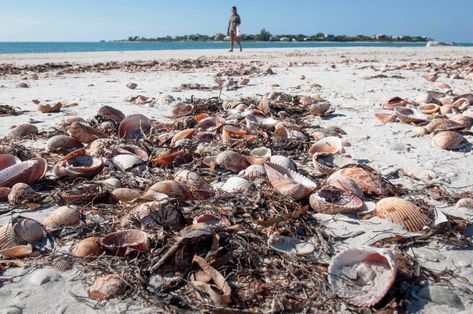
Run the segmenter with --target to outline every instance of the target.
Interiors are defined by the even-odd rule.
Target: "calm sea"
[[[197,49],[227,49],[229,45],[228,42],[0,42],[0,54],[39,53],[66,52],[84,52],[107,51],[131,51],[154,50],[174,50]],[[425,46],[425,43],[419,43],[369,42],[245,42],[243,47],[250,48],[282,48],[311,47],[420,47]],[[459,45],[466,46],[473,46],[473,43]]]

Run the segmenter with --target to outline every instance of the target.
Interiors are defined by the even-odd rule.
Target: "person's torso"
[[[241,21],[239,15],[235,14],[236,15],[232,14],[230,17],[230,27],[232,28],[236,28],[239,24],[240,26]]]

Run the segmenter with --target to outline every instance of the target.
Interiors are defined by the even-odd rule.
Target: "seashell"
[[[229,193],[244,192],[248,191],[252,183],[242,177],[234,176],[228,179],[222,187],[222,191],[223,190]]]
[[[2,256],[5,258],[17,258],[28,257],[32,255],[33,251],[33,247],[30,245],[17,245],[19,246],[14,246],[0,250],[0,256]]]
[[[194,110],[194,106],[191,104],[182,103],[178,103],[176,104],[175,104],[173,109],[172,111],[172,115],[175,117],[182,117],[186,116],[191,115]]]
[[[249,179],[253,179],[264,178],[266,177],[266,171],[263,165],[257,164],[253,164],[255,165],[251,165],[247,168],[243,170],[238,174]]]
[[[225,143],[231,143],[235,137],[241,137],[247,134],[247,131],[242,129],[238,126],[232,125],[224,125],[222,131],[222,142]]]
[[[430,103],[428,104],[424,104],[419,106],[418,109],[421,113],[429,115],[432,115],[440,111],[440,106],[436,104]]]
[[[470,128],[473,124],[473,117],[471,117],[463,115],[458,115],[452,118],[451,117],[451,121],[455,122],[462,126],[465,130],[466,129]]]
[[[470,100],[467,98],[459,98],[453,102],[451,106],[458,109],[458,110],[463,111],[469,108],[470,104]]]
[[[436,82],[435,81],[434,86],[441,89],[450,89],[450,86],[447,84],[443,82]]]
[[[177,160],[185,156],[185,153],[182,151],[179,151],[175,152],[166,152],[153,159],[152,162],[160,166],[165,166],[169,165],[173,163]]]
[[[57,178],[64,177],[87,177],[94,176],[100,172],[104,166],[103,162],[101,158],[95,158],[90,155],[88,155],[85,149],[81,148],[72,152],[68,154],[58,161],[58,162],[53,168],[53,173]]]
[[[190,171],[186,170],[181,170],[175,174],[174,179],[177,182],[187,186],[191,191],[193,196],[207,198],[213,194],[213,190],[212,186],[205,181],[205,179],[195,172]]]
[[[300,256],[305,256],[311,254],[315,251],[315,246],[311,243],[302,241],[298,239],[292,237],[282,236],[276,233],[272,233],[267,241],[268,246],[273,249],[280,252],[292,254]]]
[[[52,212],[49,215],[43,222],[47,229],[60,229],[64,227],[77,225],[80,223],[82,215],[79,209],[75,207],[71,206],[62,206],[57,208]]]
[[[216,133],[212,132],[199,132],[194,136],[193,140],[200,143],[201,142],[210,142],[214,141],[216,137]]]
[[[340,155],[336,155],[328,153],[315,153],[312,157],[314,168],[322,174],[330,174],[337,170],[337,169],[345,166],[354,163],[353,159],[345,156]]]
[[[125,154],[121,154],[113,157],[112,160],[113,165],[121,171],[124,172],[134,167],[143,163],[143,160],[136,156],[137,155]]]
[[[397,119],[397,117],[395,113],[390,113],[378,112],[374,114],[377,119],[383,123],[395,122]]]
[[[436,103],[441,106],[445,105],[449,105],[453,104],[453,99],[450,97],[442,97],[438,99],[439,103]]]
[[[252,156],[261,158],[265,158],[269,159],[270,158],[272,154],[271,149],[264,147],[259,147],[261,148],[256,148],[251,151],[250,154]]]
[[[461,208],[468,208],[473,209],[473,198],[463,198],[457,201],[459,202],[456,203],[456,207]]]
[[[382,108],[385,109],[389,109],[391,110],[398,107],[402,107],[407,105],[407,101],[406,100],[396,96],[389,99],[384,103],[383,102]]]
[[[16,164],[21,162],[20,159],[13,155],[9,154],[0,154],[0,171]]]
[[[51,264],[51,268],[52,268],[60,272],[65,272],[72,269],[74,265],[74,260],[70,257],[65,256],[57,259]]]
[[[137,199],[141,196],[141,191],[128,188],[118,188],[114,190],[113,189],[112,195],[118,200],[122,202],[131,202]]]
[[[82,143],[81,143],[72,137],[71,137],[67,135],[57,135],[52,137],[47,141],[46,148],[47,152],[66,152],[83,147]]]
[[[25,183],[30,185],[41,179],[45,175],[47,168],[47,163],[45,159],[41,158],[35,158],[15,164],[0,171],[0,187],[10,187],[17,183]]]
[[[21,124],[12,129],[9,133],[7,137],[8,140],[20,139],[27,136],[34,135],[38,134],[38,130],[36,126],[35,126],[31,124],[27,123],[25,124]]]
[[[456,132],[452,131],[443,131],[438,133],[433,137],[432,143],[435,147],[446,150],[450,149],[454,149],[466,142],[466,139],[460,134]]]
[[[23,202],[33,198],[34,197],[36,193],[28,184],[22,183],[16,183],[11,189],[11,191],[8,196],[8,200],[10,204],[15,205],[21,204]]]
[[[440,112],[442,115],[446,115],[452,113],[453,111],[453,107],[454,109],[453,105],[444,105],[440,107]]]
[[[53,105],[47,104],[39,104],[38,106],[38,110],[43,113],[55,113],[59,112],[62,107],[63,106],[61,102],[59,102]]]
[[[199,122],[197,125],[197,127],[201,130],[217,129],[225,123],[225,120],[221,118],[217,117],[208,117],[199,121]]]
[[[86,184],[81,186],[77,187],[70,191],[62,192],[61,195],[69,204],[82,204],[104,202],[108,202],[110,199],[110,195],[108,190],[104,190],[101,185],[95,184]]]
[[[130,154],[134,155],[138,157],[143,161],[147,161],[149,158],[149,156],[147,152],[143,149],[135,145],[129,145],[121,144],[117,149],[118,152],[121,153],[126,154]]]
[[[110,106],[104,106],[101,107],[98,111],[97,115],[106,120],[110,120],[120,124],[125,118],[125,116],[121,111]]]
[[[135,83],[131,82],[131,83],[126,84],[126,87],[133,90],[137,88],[135,87],[139,86]]]
[[[426,79],[428,81],[432,82],[436,81],[438,77],[437,73],[425,73],[427,74],[423,75],[424,79]]]
[[[148,235],[144,231],[131,229],[133,230],[127,230],[110,233],[101,239],[101,245],[108,251],[113,254],[121,256],[126,255],[130,250],[134,250],[138,251],[145,252],[149,251],[149,244]]]
[[[0,187],[0,202],[3,202],[8,201],[8,195],[10,194],[11,190],[11,188],[5,187]]]
[[[296,200],[300,200],[304,198],[310,194],[316,187],[315,183],[309,179],[292,170],[284,168],[278,165],[270,163],[264,164],[268,180],[273,187],[275,189],[284,195],[292,197]]]
[[[93,156],[98,157],[102,157],[106,156],[108,157],[112,155],[113,151],[112,152],[112,148],[115,144],[115,141],[111,139],[100,138],[95,140],[91,143],[90,144],[87,150],[87,153]]]
[[[312,146],[309,150],[309,154],[312,156],[316,153],[320,153],[341,154],[345,152],[345,151],[343,147],[341,139],[338,137],[331,136],[333,137],[326,137],[321,139],[314,144]]]
[[[127,117],[121,122],[119,126],[118,133],[120,138],[129,139],[138,139],[150,133],[152,127],[151,122],[148,118],[141,114],[134,114]]]
[[[95,257],[102,255],[104,251],[100,244],[102,238],[96,237],[90,237],[82,240],[75,245],[72,250],[72,256],[83,258],[85,261],[89,262],[95,259]]]
[[[273,139],[276,143],[285,142],[289,137],[290,130],[288,128],[284,127],[276,127],[274,133]]]
[[[299,103],[306,106],[312,105],[315,101],[316,100],[309,96],[303,96],[299,98]]]
[[[187,186],[172,180],[166,180],[155,183],[149,189],[147,193],[150,192],[155,192],[162,193],[168,196],[169,198],[182,200],[191,199],[192,195]]]
[[[113,190],[118,189],[116,188],[121,188],[122,184],[120,180],[116,178],[109,178],[100,182],[100,183]]]
[[[324,101],[322,102],[316,103],[311,105],[309,108],[309,112],[311,115],[318,116],[326,116],[334,112],[334,110],[332,107],[330,102]]]
[[[397,117],[401,122],[409,124],[413,123],[414,124],[418,124],[423,123],[428,121],[428,117],[419,111],[408,108],[395,108],[394,111],[395,112]]]
[[[428,133],[431,133],[445,131],[459,130],[463,128],[462,125],[447,118],[435,118],[437,119],[432,119],[424,128],[426,129]]]
[[[347,177],[343,176],[338,176],[336,177],[329,177],[326,182],[328,186],[334,187],[340,190],[357,196],[362,199],[364,199],[364,197],[363,193],[360,188],[354,181]]]
[[[126,284],[124,280],[120,279],[122,278],[116,274],[112,274],[102,277],[98,278],[93,284],[90,288],[88,292],[88,296],[96,300],[108,300],[116,297],[124,292],[126,288]]]
[[[375,213],[378,217],[383,218],[393,223],[400,225],[408,231],[413,232],[422,230],[424,226],[428,226],[432,221],[426,214],[424,214],[420,208],[411,202],[397,197],[388,197],[377,201]]]
[[[209,118],[209,115],[206,113],[201,113],[197,115],[194,118],[195,121],[198,122],[202,121],[204,119]]]
[[[190,128],[181,131],[175,134],[171,140],[171,145],[175,145],[176,142],[183,139],[190,139],[195,135],[196,131],[196,129]]]
[[[18,217],[13,219],[13,221],[9,223],[12,224],[13,237],[16,244],[34,244],[41,241],[45,238],[45,233],[42,225],[38,222],[32,219],[27,218],[23,217]]]
[[[363,206],[363,202],[361,198],[354,194],[343,191],[338,189],[334,187],[325,187],[310,196],[309,201],[312,208],[318,212],[323,213],[329,214],[346,213],[351,213],[355,212]]]
[[[105,134],[90,126],[82,122],[73,122],[69,127],[69,132],[71,136],[72,137],[78,141],[82,143],[90,143],[99,138],[105,138],[106,136]]]
[[[420,105],[428,103],[431,103],[434,99],[434,97],[429,93],[421,93],[415,98],[414,102]]]
[[[351,304],[361,307],[370,307],[378,303],[385,296],[392,286],[395,280],[397,270],[394,250],[388,249],[383,249],[368,247],[359,247],[357,248],[350,248],[343,251],[334,256],[328,268],[328,281],[336,295]]]
[[[290,159],[284,156],[278,155],[272,155],[269,161],[271,163],[290,170],[295,171],[297,170],[296,167],[295,163]]]
[[[334,172],[327,180],[334,182],[337,180],[344,180],[339,177],[346,177],[352,180],[356,184],[357,184],[363,193],[368,195],[381,196],[386,196],[390,194],[389,189],[391,184],[383,179],[379,174],[372,169],[365,166],[357,165],[359,166],[353,166],[340,169]]]
[[[247,167],[248,163],[244,157],[239,153],[229,150],[222,152],[217,155],[216,158],[215,162],[221,167],[232,172],[237,173],[241,171]]]
[[[63,121],[58,124],[58,129],[67,128],[74,122],[78,122],[87,123],[82,117],[74,116],[67,116],[65,117],[64,117]]]

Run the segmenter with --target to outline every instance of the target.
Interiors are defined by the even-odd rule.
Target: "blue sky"
[[[148,0],[80,0],[76,1],[60,0],[0,0],[0,41],[91,41],[121,39],[134,35],[151,37],[197,33],[206,34],[213,34],[226,31],[226,25],[232,4],[238,6],[242,21],[242,33],[257,33],[264,27],[274,34],[289,33],[314,34],[318,32],[352,35],[361,34],[418,35],[429,36],[441,41],[473,42],[473,0],[267,0],[176,0],[172,1]]]

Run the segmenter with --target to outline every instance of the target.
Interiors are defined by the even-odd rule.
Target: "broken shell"
[[[125,255],[130,250],[134,250],[138,251],[145,252],[149,251],[149,242],[147,233],[143,231],[139,230],[125,230],[108,234],[105,237],[101,239],[101,244],[105,249],[113,254],[121,256]]]
[[[438,77],[437,73],[425,73],[427,74],[423,75],[424,79],[426,79],[428,81],[432,82],[436,81]]]
[[[397,118],[396,114],[391,112],[390,113],[378,112],[374,114],[377,119],[383,123],[395,122]]]
[[[60,193],[62,197],[67,203],[72,204],[82,204],[104,202],[108,202],[110,199],[110,195],[108,190],[104,190],[101,185],[95,184],[84,184],[71,190]]]
[[[315,193],[311,195],[309,201],[312,208],[318,212],[323,213],[329,214],[346,213],[351,213],[355,212],[363,206],[363,202],[361,198],[354,194],[343,191],[333,187],[327,187],[321,189]]]
[[[276,233],[274,233],[268,238],[267,242],[268,246],[275,250],[280,252],[294,254],[300,256],[305,256],[311,254],[315,251],[315,246],[311,243],[302,241],[298,239],[292,237],[282,236]]]
[[[390,194],[389,189],[391,184],[382,178],[377,172],[372,169],[365,166],[358,165],[340,169],[333,173],[328,179],[328,181],[336,182],[340,177],[340,176],[349,178],[361,189],[364,194],[378,196],[386,196]]]
[[[268,180],[273,187],[282,194],[293,198],[296,200],[301,200],[307,196],[317,187],[315,183],[311,180],[303,176],[296,172],[271,163],[264,164]]]
[[[41,158],[35,158],[15,164],[0,171],[0,187],[10,187],[17,183],[21,183],[32,184],[41,179],[45,175],[47,168],[47,163],[45,159]]]
[[[327,153],[314,153],[312,159],[313,164],[315,169],[322,174],[330,174],[337,170],[337,169],[345,166],[354,163],[353,159],[345,156]]]
[[[233,176],[228,179],[222,187],[222,191],[223,190],[229,193],[242,192],[247,192],[251,185],[251,182],[243,178],[237,176]]]
[[[185,156],[185,152],[181,151],[176,151],[178,152],[166,152],[158,156],[152,160],[151,161],[155,164],[159,165],[160,166],[166,166],[171,164],[180,158]]]
[[[217,155],[215,160],[218,165],[226,169],[235,173],[237,173],[241,171],[247,167],[249,165],[245,158],[239,153],[229,150],[222,152]]]
[[[8,200],[10,204],[15,205],[21,204],[23,202],[34,197],[36,193],[28,184],[22,183],[16,183],[11,189],[11,191],[8,196]]]
[[[375,305],[385,296],[392,286],[395,280],[397,269],[395,263],[395,255],[393,251],[389,249],[381,249],[369,247],[361,247],[357,248],[349,248],[337,254],[332,260],[328,269],[328,279],[331,286],[336,295],[354,305],[362,307],[369,307]]]
[[[421,113],[425,114],[432,115],[440,111],[440,106],[436,104],[430,103],[428,104],[424,104],[419,106],[418,109]]]
[[[102,255],[104,251],[100,244],[101,238],[97,237],[90,237],[82,240],[75,245],[72,250],[72,255],[78,257],[84,258],[84,260],[88,261],[92,261],[96,257]]]
[[[266,177],[266,171],[263,165],[255,164],[253,165],[251,165],[247,168],[241,171],[239,174],[240,175],[249,179],[253,179],[264,178]]]
[[[416,110],[408,108],[395,108],[394,111],[395,112],[397,117],[400,121],[404,123],[411,124],[411,123],[416,124],[423,123],[428,121],[428,117],[422,113]]]
[[[126,284],[124,280],[121,279],[119,275],[114,274],[110,274],[103,277],[98,278],[90,288],[88,292],[89,297],[98,300],[108,300],[113,298],[123,293],[126,288]]]
[[[172,180],[165,180],[156,183],[151,186],[146,194],[150,192],[156,192],[161,193],[166,195],[170,198],[182,200],[191,199],[192,195],[187,186]]]
[[[402,107],[407,105],[407,101],[406,100],[396,96],[389,99],[382,105],[383,109],[391,109],[391,110],[398,107]]]
[[[80,223],[82,215],[79,209],[75,207],[71,206],[61,206],[56,209],[44,220],[43,224],[49,229],[60,229],[64,227],[77,225]]]
[[[130,154],[134,155],[141,159],[143,161],[147,161],[149,158],[148,152],[136,145],[130,145],[120,144],[117,150],[119,153]]]
[[[118,200],[122,202],[131,202],[137,199],[141,196],[141,191],[128,188],[118,188],[114,190],[113,189],[112,195]]]
[[[243,129],[238,126],[232,125],[225,125],[222,129],[222,142],[227,143],[231,143],[235,137],[241,137],[247,134],[247,131]]]
[[[99,138],[105,138],[106,136],[105,134],[90,126],[85,123],[76,121],[72,123],[69,127],[69,132],[71,136],[72,137],[78,141],[82,143],[90,143]]]
[[[125,116],[121,111],[110,106],[102,106],[98,111],[97,115],[107,120],[111,120],[117,123],[119,123],[126,118],[125,117]]]
[[[150,133],[151,129],[151,122],[148,118],[141,114],[134,114],[127,117],[121,122],[119,126],[118,133],[120,138],[129,139],[138,139]]]
[[[309,112],[311,115],[318,116],[325,116],[330,114],[333,113],[334,109],[332,107],[330,102],[324,101],[325,102],[321,102],[313,104],[309,107]]]
[[[195,135],[196,131],[197,130],[193,128],[189,128],[181,131],[175,134],[171,140],[171,144],[173,147],[176,143],[177,142],[183,139],[190,139]]]
[[[124,172],[134,167],[143,163],[143,160],[136,156],[137,155],[125,154],[121,154],[113,157],[112,160],[113,165],[121,171]]]
[[[458,99],[452,103],[452,107],[454,107],[461,111],[467,110],[470,105],[470,100],[467,98],[460,98]]]
[[[364,197],[363,193],[360,188],[354,181],[347,177],[343,176],[338,176],[334,177],[329,177],[326,182],[329,186],[331,186],[348,193],[353,194],[357,196],[362,199],[364,199]]]
[[[27,123],[25,124],[21,124],[12,129],[9,133],[7,137],[8,140],[19,139],[30,135],[34,135],[38,134],[38,130],[36,126],[35,126],[31,124]]]
[[[38,110],[43,113],[55,113],[59,112],[62,107],[62,103],[59,102],[53,105],[47,104],[39,104],[38,106]]]
[[[81,148],[70,153],[63,157],[53,168],[53,174],[59,178],[62,177],[88,177],[93,176],[99,173],[102,169],[104,165],[101,158],[95,158],[90,155],[88,155],[85,149]]]
[[[432,141],[432,143],[435,147],[446,150],[450,149],[454,149],[466,142],[466,139],[460,134],[456,132],[452,131],[442,131],[435,135]]]
[[[333,154],[344,153],[345,151],[343,147],[341,139],[338,137],[331,136],[333,137],[326,137],[321,139],[314,144],[313,144],[309,150],[309,153],[311,156],[316,153],[328,153]]]
[[[66,152],[83,147],[82,143],[81,143],[72,137],[71,137],[67,135],[58,135],[51,137],[47,142],[46,147],[47,151],[52,152]]]
[[[6,224],[0,227],[0,249],[4,249],[9,248],[20,245],[30,244],[34,244],[44,239],[45,237],[45,233],[41,224],[36,221],[35,220],[23,217],[16,217]]]
[[[186,170],[181,170],[175,174],[174,179],[177,182],[186,185],[191,191],[192,195],[199,197],[207,198],[213,193],[213,189],[211,185],[206,182],[205,179],[195,172],[190,171]]]
[[[383,218],[393,223],[403,226],[407,230],[411,232],[423,230],[424,226],[428,226],[432,221],[426,214],[424,214],[420,208],[411,202],[397,197],[387,197],[377,202],[375,212],[378,217]]]

